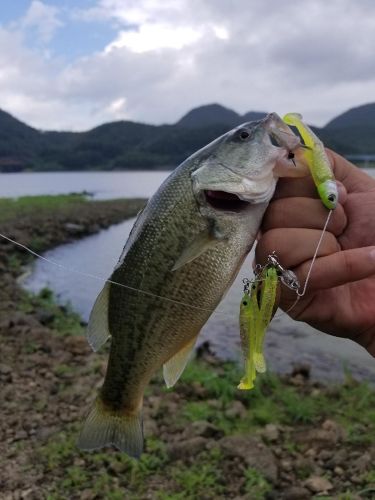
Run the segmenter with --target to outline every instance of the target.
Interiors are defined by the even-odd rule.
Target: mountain
[[[262,119],[266,116],[267,113],[266,112],[262,112],[250,111],[246,113],[240,118],[244,122],[252,121],[256,121]]]
[[[240,122],[240,115],[233,111],[218,104],[209,104],[192,109],[177,122],[177,125],[187,128],[200,128],[213,125],[222,124],[228,125],[230,127],[234,126]]]
[[[375,127],[375,103],[369,103],[361,106],[350,109],[336,117],[326,124],[325,129],[341,129],[351,127]]]
[[[8,113],[4,111],[0,110],[0,171],[8,171],[21,170],[25,162],[30,162],[33,160],[35,147],[39,139],[39,132],[18,120]]]
[[[152,169],[174,167],[194,152],[231,128],[244,122],[263,118],[265,113],[251,111],[242,116],[231,110],[217,104],[210,104],[190,111],[175,124],[158,126],[128,121],[120,121],[104,124],[84,132],[72,132],[40,131],[28,126],[4,111],[0,111],[0,172],[28,171],[93,170]],[[327,146],[343,154],[375,154],[375,126],[371,119],[375,104],[370,104],[344,113],[322,128],[313,128]],[[343,119],[346,126],[335,127],[335,123],[343,123]]]
[[[248,121],[252,121],[261,119],[267,114],[264,112],[259,112],[251,111],[242,116],[232,110],[218,104],[210,104],[195,108],[190,111],[179,120],[176,125],[177,125],[187,128],[201,128],[209,126],[223,124],[229,127],[234,127]]]

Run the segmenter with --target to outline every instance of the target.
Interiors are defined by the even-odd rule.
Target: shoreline
[[[33,261],[29,256],[0,241],[0,271],[3,283],[0,292],[0,337],[2,341],[2,359],[0,363],[1,398],[0,417],[3,423],[0,433],[0,451],[4,463],[0,483],[1,496],[10,500],[47,498],[53,500],[63,498],[81,499],[112,498],[175,500],[196,498],[219,499],[309,499],[321,494],[328,498],[371,498],[358,493],[375,491],[375,425],[374,420],[375,392],[365,384],[359,384],[348,376],[344,385],[327,386],[310,380],[308,367],[301,365],[290,374],[280,377],[270,374],[258,378],[255,391],[245,392],[236,390],[241,374],[233,363],[225,363],[212,356],[207,346],[198,349],[196,361],[190,363],[181,380],[173,390],[165,390],[159,373],[152,381],[145,397],[144,411],[146,452],[137,464],[120,453],[108,449],[93,453],[82,453],[74,446],[83,418],[104,377],[107,352],[92,353],[83,335],[84,327],[79,317],[64,306],[58,306],[49,292],[45,291],[36,296],[23,291],[16,281],[24,266]],[[64,202],[58,209],[26,211],[23,215],[0,223],[0,231],[40,251],[95,232],[136,213],[144,201],[119,200],[108,202],[78,201],[69,206]]]

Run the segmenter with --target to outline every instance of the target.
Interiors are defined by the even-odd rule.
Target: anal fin
[[[110,283],[106,283],[97,298],[90,314],[86,335],[88,342],[93,350],[95,352],[99,350],[101,346],[105,343],[110,336],[108,321],[108,307],[109,297]]]
[[[163,366],[163,374],[166,385],[169,389],[171,387],[177,382],[185,368],[189,360],[190,356],[195,344],[197,336],[190,341],[184,347],[168,360]]]

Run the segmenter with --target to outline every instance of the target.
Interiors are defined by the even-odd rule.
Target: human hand
[[[299,321],[304,321],[324,332],[337,336],[350,338],[364,347],[375,357],[375,180],[368,175],[334,152],[327,150],[339,188],[339,202],[331,217],[309,280],[306,293],[289,312],[290,316]],[[263,220],[262,231],[256,250],[256,262],[264,265],[271,251],[275,251],[283,268],[291,269],[297,274],[302,288],[305,282],[315,250],[328,214],[319,198],[311,177],[295,179],[283,178],[279,180],[275,195],[267,210]],[[282,286],[280,307],[287,311],[295,301],[296,296],[294,292]]]

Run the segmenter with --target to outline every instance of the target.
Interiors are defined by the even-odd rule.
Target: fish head
[[[281,140],[277,140],[279,128],[285,131],[288,127],[276,113],[271,113],[262,120],[244,123],[223,135],[197,153],[196,162],[196,167],[192,174],[193,190],[198,201],[201,206],[208,203],[214,209],[220,209],[229,212],[239,212],[250,204],[256,204],[268,202],[272,197],[279,174],[274,171],[276,164],[282,159],[285,163],[291,150],[300,141],[289,128],[289,133],[280,132]]]

